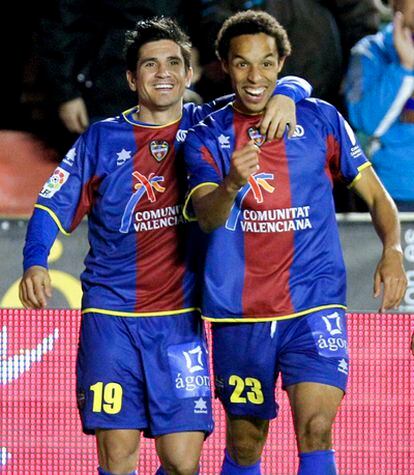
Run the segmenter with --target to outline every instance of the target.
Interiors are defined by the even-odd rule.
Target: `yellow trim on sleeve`
[[[126,312],[118,311],[96,308],[87,308],[82,310],[81,314],[93,313],[106,314],[104,315],[127,317],[140,317],[169,316],[182,314],[196,311],[200,311],[200,309],[196,307],[191,307],[178,310],[163,311],[157,312]]]
[[[365,169],[372,166],[371,162],[366,162],[357,168],[359,173],[358,174],[354,179],[348,186],[348,189],[352,189],[355,185],[361,178],[361,172]]]
[[[295,318],[302,316],[325,309],[336,308],[347,310],[346,306],[339,304],[330,304],[325,306],[314,307],[306,310],[291,314],[287,315],[270,317],[245,318],[241,317],[237,318],[213,318],[203,315],[202,314],[202,319],[212,322],[219,323],[247,323],[262,322],[284,320]]]
[[[71,234],[64,229],[59,219],[55,213],[52,210],[45,206],[39,204],[35,204],[34,207],[45,211],[50,215],[53,220],[57,225],[60,231],[66,236],[70,236]]]
[[[210,185],[211,186],[217,187],[220,185],[219,184],[212,182],[203,182],[192,189],[188,195],[185,201],[183,209],[183,215],[186,220],[190,222],[198,221],[196,217],[189,216],[187,212],[187,208],[190,200],[194,192],[201,187]]]

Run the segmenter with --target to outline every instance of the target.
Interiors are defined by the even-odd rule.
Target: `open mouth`
[[[157,90],[164,91],[168,91],[172,89],[173,89],[174,85],[172,84],[157,84],[153,87]]]
[[[245,96],[249,102],[259,102],[263,99],[266,89],[265,87],[245,87],[244,90]]]

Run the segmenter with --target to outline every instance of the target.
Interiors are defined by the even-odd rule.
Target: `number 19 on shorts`
[[[110,382],[105,384],[102,382],[98,382],[90,387],[90,389],[93,393],[93,404],[92,411],[97,413],[104,412],[108,414],[116,414],[120,412],[122,405],[123,390],[121,385],[117,383]]]

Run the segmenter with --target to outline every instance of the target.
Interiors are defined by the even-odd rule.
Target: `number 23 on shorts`
[[[231,375],[229,378],[229,385],[235,387],[230,397],[230,402],[235,403],[241,404],[245,404],[248,402],[258,405],[263,404],[264,400],[261,383],[258,379],[250,377],[242,378],[237,375]]]

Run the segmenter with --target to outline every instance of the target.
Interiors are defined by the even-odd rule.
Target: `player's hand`
[[[22,303],[25,308],[35,309],[46,308],[48,299],[52,297],[52,291],[51,282],[48,271],[44,267],[38,266],[33,266],[26,270],[20,282],[19,289],[19,297]]]
[[[414,69],[414,42],[410,28],[404,26],[404,15],[400,12],[396,12],[393,21],[394,29],[393,33],[394,45],[397,51],[400,61],[401,65],[406,68],[412,70]]]
[[[290,138],[293,134],[296,126],[296,106],[294,101],[287,96],[280,94],[272,97],[269,101],[265,109],[265,113],[260,125],[260,131],[262,135],[266,136],[267,140],[281,139],[285,132],[287,126],[288,128],[288,135]]]
[[[259,167],[259,160],[258,156],[260,151],[259,147],[251,140],[241,149],[234,152],[232,156],[230,168],[228,175],[225,177],[224,182],[227,190],[231,192],[236,192],[246,184],[251,174],[256,172]]]
[[[402,253],[400,250],[392,249],[386,249],[383,253],[375,272],[374,279],[374,297],[378,298],[381,294],[381,286],[383,287],[382,292],[382,299],[379,311],[382,313],[387,310],[398,307],[403,297],[404,297],[407,286],[407,278],[404,270]]]
[[[87,111],[85,103],[83,99],[79,97],[61,104],[59,107],[59,116],[62,121],[68,130],[71,132],[80,134],[86,129],[89,124],[89,120]]]

